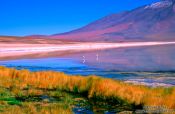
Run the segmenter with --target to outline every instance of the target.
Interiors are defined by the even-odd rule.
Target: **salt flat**
[[[123,43],[125,42],[119,43],[93,43],[89,42],[87,43],[78,43],[60,44],[14,44],[0,43],[0,57],[12,56],[21,55],[31,54],[40,53],[59,51],[83,51],[96,50],[100,50],[116,48],[123,48],[136,47],[151,46],[166,45],[170,45],[175,44],[175,42],[135,42]]]

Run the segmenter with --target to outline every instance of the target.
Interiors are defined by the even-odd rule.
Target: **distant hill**
[[[47,37],[67,40],[78,41],[131,41],[171,41],[175,39],[175,0],[162,0],[162,1],[154,3],[141,7],[137,8],[133,10],[110,15],[91,23],[81,28],[68,32],[65,33],[52,35]]]

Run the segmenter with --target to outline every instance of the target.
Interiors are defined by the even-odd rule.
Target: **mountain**
[[[55,38],[74,41],[110,41],[108,42],[117,41],[171,41],[175,39],[175,0],[160,0],[162,1],[143,6],[132,10],[109,15],[89,24],[81,28],[68,32],[60,34],[57,34],[49,36],[49,38]]]

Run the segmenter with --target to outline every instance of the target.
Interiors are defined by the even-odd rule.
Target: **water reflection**
[[[3,61],[0,61],[0,65],[3,65],[9,67],[14,67],[18,69],[28,69],[32,71],[38,71],[49,70],[65,72],[65,73],[73,75],[95,75],[118,79],[136,83],[139,82],[143,82],[143,84],[150,85],[157,83],[163,83],[168,84],[168,86],[175,84],[175,78],[174,80],[175,75],[174,70],[175,72],[175,56],[174,49],[175,51],[175,46],[171,45],[165,45],[163,46],[158,46],[127,48],[116,49],[104,50],[93,51],[79,52],[72,52],[68,51],[64,52],[42,53],[33,55],[29,55],[12,57],[3,58]],[[152,74],[149,72],[153,72]]]

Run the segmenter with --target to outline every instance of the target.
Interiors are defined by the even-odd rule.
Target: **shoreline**
[[[166,45],[170,45],[174,44],[175,46],[175,42],[131,42],[133,43],[129,42],[131,43],[81,43],[63,44],[10,44],[0,43],[0,57],[14,56],[23,55],[39,53],[57,52],[60,51],[60,52],[65,51],[85,51],[102,50],[108,49],[121,48],[137,47],[152,46]]]

